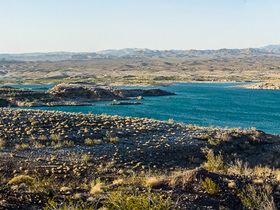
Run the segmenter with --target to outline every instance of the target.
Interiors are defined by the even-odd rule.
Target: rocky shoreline
[[[234,86],[232,87],[238,88],[255,89],[263,89],[276,90],[280,90],[280,81],[278,80],[273,80],[275,81],[261,82],[249,84],[244,85]]]

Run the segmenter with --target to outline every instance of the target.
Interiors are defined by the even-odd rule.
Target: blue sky
[[[134,47],[139,48],[162,49],[210,49],[259,47],[271,44],[280,44],[280,0],[275,0],[0,0],[0,53],[45,52],[63,51],[80,52],[92,52],[107,49],[117,49]]]

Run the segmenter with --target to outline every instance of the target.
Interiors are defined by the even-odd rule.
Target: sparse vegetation
[[[244,188],[243,188],[239,194],[238,195],[240,198],[245,207],[251,209],[264,209],[265,206],[270,206],[270,209],[276,209],[273,199],[272,195],[271,197],[272,190],[270,186],[269,185],[265,185],[262,187],[259,186],[259,187],[249,184]]]
[[[163,199],[160,195],[148,193],[134,194],[133,192],[125,190],[126,189],[119,188],[116,192],[112,192],[109,198],[108,197],[108,202],[107,207],[110,209],[120,209],[124,210],[129,209],[137,209],[142,210],[146,209],[155,210],[164,210],[171,209],[171,198]]]
[[[218,185],[214,182],[213,182],[211,178],[207,177],[206,177],[204,181],[202,179],[201,183],[203,188],[206,192],[207,193],[210,195],[217,195],[219,193],[220,189]]]
[[[8,184],[12,185],[15,184],[19,184],[24,183],[30,185],[33,183],[34,179],[34,178],[31,177],[26,175],[22,175],[15,177],[8,182]]]
[[[216,155],[215,157],[213,150],[209,150],[208,154],[206,155],[207,161],[204,166],[205,169],[212,172],[221,172],[226,173],[228,169],[228,168],[224,163],[221,153],[220,151],[219,155]]]
[[[0,150],[3,150],[5,146],[5,141],[4,140],[0,138]]]
[[[104,138],[105,141],[111,143],[115,144],[119,142],[119,137],[115,136],[109,131],[107,129],[106,134],[106,136]]]

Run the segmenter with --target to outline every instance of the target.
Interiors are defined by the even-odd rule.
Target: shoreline
[[[171,83],[244,83],[257,82],[260,80],[246,80],[242,81],[232,80],[223,79],[223,80],[210,81],[210,80],[201,81],[191,80],[184,80],[186,81],[178,80],[171,81],[161,80],[155,80],[154,82],[159,82],[157,83],[159,84],[149,84],[149,82],[146,83],[145,82],[141,83],[137,83],[137,79],[134,83],[134,80],[130,85],[129,81],[124,82],[120,81],[114,82],[102,82],[97,83],[87,82],[85,80],[84,84],[94,84],[104,86],[121,86],[150,87],[160,87],[169,86],[173,84]],[[0,84],[0,86],[9,85],[45,85],[43,84],[50,85],[56,85],[62,83],[71,83],[70,81],[60,82],[59,81],[53,82],[48,82],[44,83],[40,82],[36,83],[26,81],[22,83],[23,82],[14,82],[8,81],[5,83]],[[154,80],[150,81],[151,83]],[[76,82],[79,83],[81,82]]]

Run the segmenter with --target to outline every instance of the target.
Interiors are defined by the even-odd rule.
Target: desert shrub
[[[209,144],[215,146],[220,144],[220,141],[216,139],[212,138],[209,138],[208,141]]]
[[[228,172],[231,174],[235,174],[242,175],[240,174],[248,175],[252,173],[252,169],[248,167],[248,163],[247,162],[243,163],[243,161],[239,159],[234,160],[231,164],[230,164]]]
[[[31,147],[27,144],[22,144],[21,146],[22,150],[27,150]]]
[[[28,144],[15,144],[15,150],[28,150],[30,147]]]
[[[0,139],[0,150],[3,150],[5,146],[5,141],[2,139]]]
[[[51,184],[51,180],[49,179],[44,178],[40,175],[38,176],[36,176],[32,181],[30,185],[32,192],[36,193],[41,192],[47,192],[51,190],[52,188]]]
[[[19,184],[23,183],[27,184],[30,188],[31,191],[36,193],[39,192],[43,192],[50,189],[51,185],[51,180],[49,179],[42,178],[41,176],[37,176],[34,178],[27,175],[20,175],[16,177],[15,177],[8,182],[8,184],[12,185],[15,184]]]
[[[119,179],[114,180],[112,184],[115,185],[119,185],[124,184],[124,179],[119,178]]]
[[[151,210],[164,210],[171,209],[171,200],[170,198],[164,199],[161,195],[147,192],[142,194],[135,194],[131,191],[124,190],[123,188],[118,188],[118,190],[114,192],[112,192],[107,201],[107,207],[110,209],[128,210],[126,209],[144,210],[148,209]]]
[[[89,156],[86,154],[84,154],[82,158],[83,162],[85,162],[85,163],[89,161]]]
[[[224,163],[221,153],[220,151],[219,155],[216,155],[215,157],[213,150],[209,150],[207,156],[206,154],[207,161],[204,166],[205,169],[212,172],[219,172],[226,173],[228,169],[228,168]]]
[[[112,134],[107,130],[106,133],[106,137],[104,137],[104,139],[106,142],[113,143],[115,144],[119,142],[119,137],[115,136]]]
[[[88,146],[93,146],[94,145],[94,141],[92,139],[88,138],[86,140],[85,138],[84,144]]]
[[[169,124],[174,124],[174,119],[170,118],[168,121]]]
[[[196,179],[196,172],[193,170],[183,170],[185,171],[180,171],[174,172],[174,174],[169,177],[168,180],[168,185],[173,188],[178,187],[180,187],[184,189],[188,186],[189,186],[190,183],[195,181]]]
[[[207,193],[211,195],[214,195],[218,194],[220,189],[218,185],[214,182],[213,182],[211,178],[207,177],[204,182],[202,179],[201,183],[203,188],[206,192]]]
[[[70,141],[65,140],[67,141],[64,141],[64,145],[68,147],[73,147],[75,145],[74,141],[70,140]]]
[[[37,121],[32,121],[31,124],[32,125],[34,126],[39,124],[39,122]]]
[[[90,204],[88,204],[80,200],[74,200],[70,197],[67,197],[67,198],[64,202],[56,201],[54,196],[51,200],[49,197],[47,204],[46,202],[46,207],[43,207],[43,210],[82,210],[86,209],[89,210],[93,210],[97,209],[94,205]]]
[[[41,149],[45,147],[44,145],[39,143],[40,142],[35,141],[33,144],[36,149]]]
[[[103,189],[103,184],[101,183],[99,183],[97,184],[91,188],[90,193],[91,194],[99,194],[104,192]]]
[[[104,185],[101,181],[100,177],[90,183],[91,188],[90,193],[91,194],[99,194],[104,192],[103,189]]]
[[[94,139],[93,141],[94,145],[101,145],[102,144],[102,140],[100,139]]]
[[[57,141],[61,141],[62,140],[62,136],[61,138],[60,134],[51,134],[50,138],[52,139],[50,140]]]
[[[30,185],[34,182],[34,178],[31,177],[26,175],[20,175],[16,177],[15,177],[8,182],[8,184],[14,185],[12,184],[17,184],[26,183],[24,184]]]
[[[207,140],[211,138],[210,137],[207,133],[202,134],[204,133],[201,134],[196,137],[203,140]]]
[[[230,141],[231,139],[231,138],[230,134],[226,133],[224,133],[223,135],[222,133],[221,140],[224,141]]]
[[[62,148],[62,144],[59,142],[55,143],[57,142],[52,141],[51,143],[51,147],[54,149],[58,149]]]
[[[38,138],[38,140],[42,141],[46,141],[47,139],[48,138],[44,135],[40,135]]]
[[[162,177],[157,177],[153,176],[155,177],[150,177],[146,178],[145,183],[144,181],[144,186],[147,187],[151,188],[156,187],[157,187],[163,184],[164,180],[164,178]]]
[[[270,186],[266,185],[262,186],[264,187],[258,186],[259,187],[249,184],[244,188],[242,189],[238,195],[238,196],[240,199],[245,208],[252,209],[276,209],[272,195],[272,190]],[[268,208],[263,208],[266,206]]]

